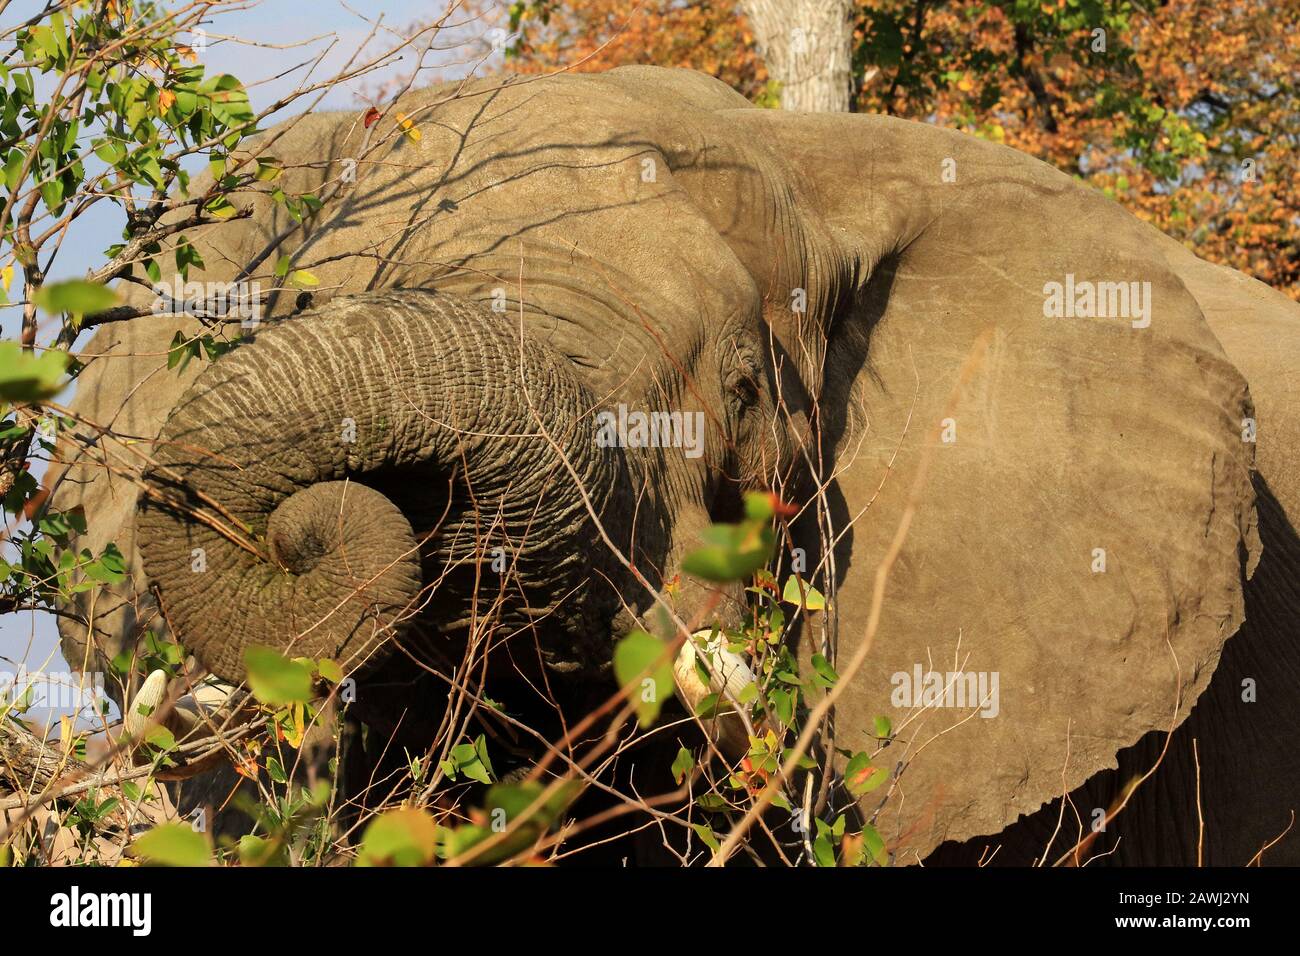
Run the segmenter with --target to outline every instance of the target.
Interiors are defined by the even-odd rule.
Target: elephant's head
[[[1247,392],[1156,236],[1120,209],[1022,154],[950,132],[880,117],[791,115],[756,109],[719,84],[692,72],[631,68],[600,75],[425,90],[398,105],[422,131],[361,160],[356,180],[291,255],[321,283],[303,314],[260,331],[198,378],[164,427],[138,528],[145,567],[178,634],[221,677],[242,677],[241,646],[258,642],[358,663],[403,629],[466,636],[509,670],[525,648],[562,670],[604,667],[614,637],[653,603],[706,523],[735,516],[744,488],[777,487],[806,507],[793,539],[839,616],[811,647],[843,663],[876,638],[840,703],[836,747],[864,747],[877,713],[893,718],[900,793],[881,820],[891,845],[919,857],[942,840],[995,831],[1113,762],[1121,747],[1186,715],[1242,617],[1242,581],[1256,557]],[[894,693],[917,669],[1000,674],[1000,701],[965,718]],[[673,599],[688,626],[737,612],[740,597],[687,589]],[[1084,284],[1108,298],[1106,308],[1073,308]]]

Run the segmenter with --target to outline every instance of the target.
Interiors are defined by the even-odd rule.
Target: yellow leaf
[[[289,274],[289,282],[294,285],[305,288],[319,286],[319,280],[314,274],[307,270],[295,270]]]
[[[165,89],[159,90],[159,108],[163,111],[169,110],[176,100],[176,95],[172,91]]]
[[[12,263],[0,268],[0,284],[5,292],[9,291],[13,279],[14,269]]]
[[[404,114],[399,112],[395,115],[399,126],[411,141],[417,143],[421,140],[421,133],[411,120]]]
[[[291,727],[285,731],[285,739],[295,750],[301,746],[305,732],[305,715],[302,703],[296,702],[290,706]]]

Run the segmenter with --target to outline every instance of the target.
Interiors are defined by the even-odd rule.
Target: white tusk
[[[166,715],[159,716],[159,709],[167,697],[168,678],[165,672],[160,669],[151,672],[134,698],[130,701],[123,718],[124,732],[129,735],[133,749],[143,742],[145,735],[153,726],[162,726],[169,730],[176,740],[183,740],[203,722],[199,711],[216,709],[204,707],[204,703],[192,696],[186,696],[177,701]],[[215,698],[223,702],[228,693]],[[147,714],[141,712],[142,707],[147,710]]]
[[[724,687],[737,702],[745,688],[755,683],[756,679],[745,658],[727,648],[725,637],[710,630],[703,630],[695,633],[685,642],[674,663],[674,676],[678,697],[692,713],[697,713],[699,704],[707,695],[715,693],[721,695]],[[749,746],[742,723],[733,715],[719,719],[722,736],[743,751]],[[697,654],[703,657],[709,673],[708,685],[701,682],[696,666]],[[731,710],[724,694],[719,702],[719,709]]]
[[[124,730],[130,738],[133,747],[141,742],[148,728],[158,722],[154,715],[165,698],[168,683],[166,673],[160,669],[151,672],[133,699],[129,701],[123,716]],[[147,713],[140,712],[142,707]]]

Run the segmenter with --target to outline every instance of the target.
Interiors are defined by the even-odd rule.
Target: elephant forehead
[[[349,197],[345,208],[299,252],[299,261],[319,261],[322,284],[344,290],[429,284],[485,304],[551,343],[611,388],[645,389],[671,355],[689,360],[745,326],[756,328],[761,298],[752,276],[677,181],[665,157],[628,117],[602,103],[556,94],[520,93],[520,104],[497,100],[474,116],[461,104],[436,113],[440,121],[423,125],[420,141],[397,139],[387,157]],[[553,102],[548,109],[576,115],[573,124],[556,125],[538,112],[538,98]]]

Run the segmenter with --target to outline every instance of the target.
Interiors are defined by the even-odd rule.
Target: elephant
[[[1080,182],[1018,151],[957,132],[885,116],[793,113],[758,108],[717,80],[689,70],[623,66],[603,73],[467,81],[410,92],[393,106],[404,120],[386,139],[353,112],[311,114],[264,133],[258,147],[286,163],[282,178],[237,198],[248,219],[194,231],[206,282],[259,279],[270,286],[256,327],[216,361],[165,369],[172,336],[202,331],[194,318],[165,313],[104,325],[86,347],[73,409],[82,423],[61,441],[53,507],[87,510],[86,547],[117,541],[129,561],[129,581],[106,594],[78,595],[59,623],[67,660],[88,666],[134,645],[145,627],[169,632],[222,680],[241,682],[250,643],[339,659],[357,678],[364,719],[420,736],[437,726],[447,667],[474,659],[493,698],[581,701],[616,690],[610,663],[615,641],[669,603],[685,627],[740,621],[747,603],[740,585],[710,586],[679,572],[707,525],[739,519],[745,492],[775,489],[799,511],[779,549],[830,602],[785,635],[805,668],[821,652],[837,667],[862,658],[836,699],[828,760],[871,748],[891,779],[854,810],[875,824],[896,864],[1083,862],[1075,844],[1103,863],[1300,863],[1300,841],[1287,828],[1298,799],[1300,426],[1284,412],[1300,395],[1300,308],[1245,275],[1209,264]],[[602,440],[602,424],[640,415],[667,427],[664,441]],[[338,191],[301,227],[271,192]],[[98,462],[138,457],[141,442],[151,451],[138,478]],[[124,284],[128,303],[151,294]]]

